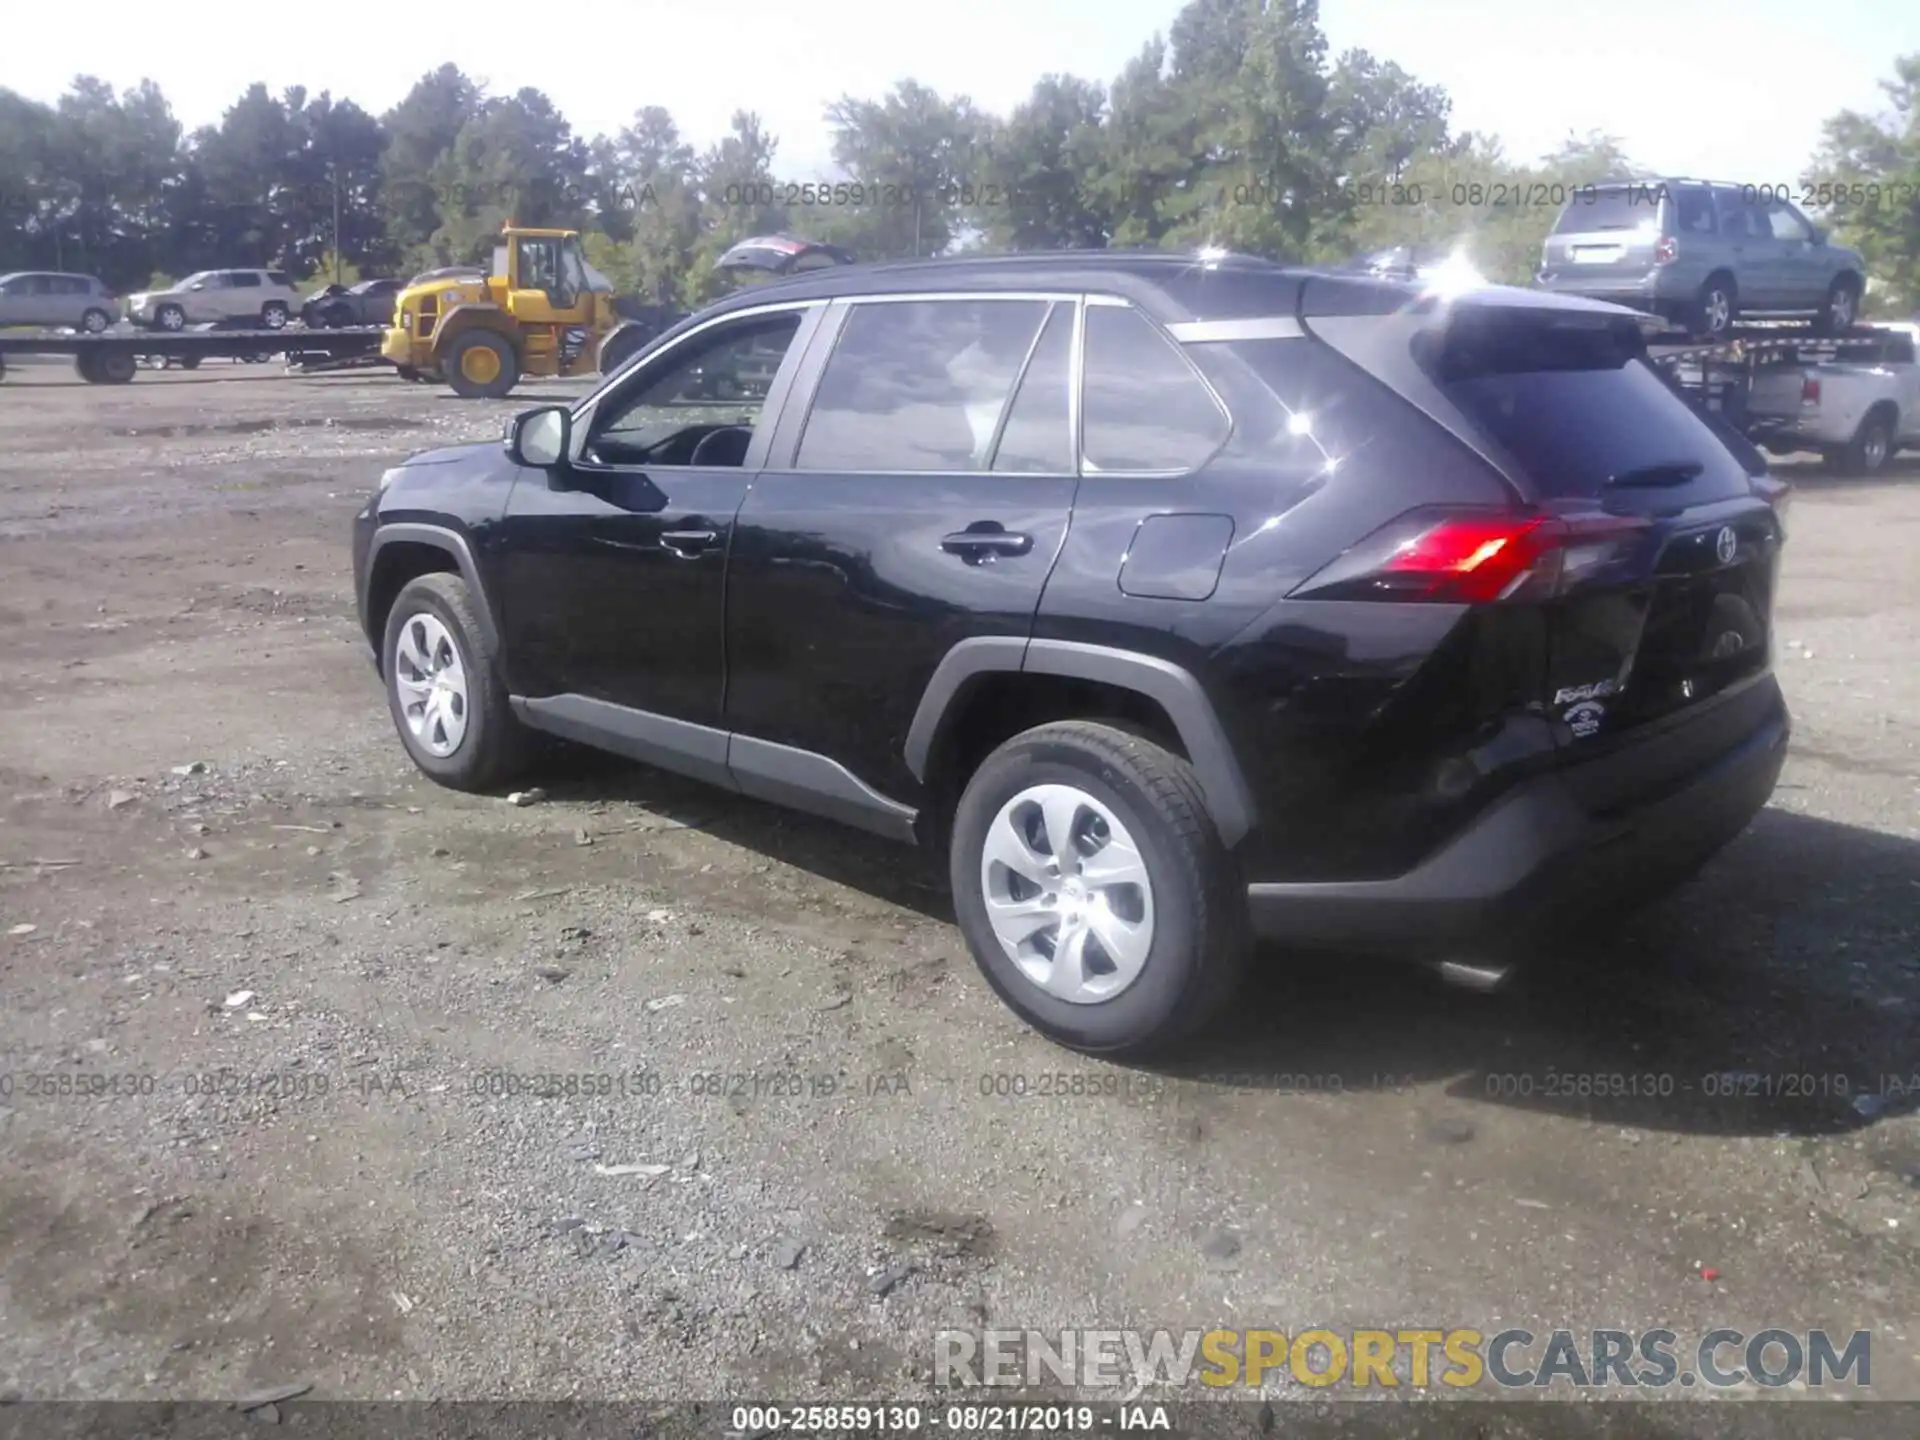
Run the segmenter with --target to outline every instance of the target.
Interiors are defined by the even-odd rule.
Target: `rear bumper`
[[[1536,277],[1536,288],[1553,293],[1644,308],[1652,303],[1681,300],[1672,267],[1658,267],[1637,274],[1597,275],[1582,272],[1582,267],[1566,266],[1542,272]]]
[[[1742,830],[1770,799],[1785,757],[1791,721],[1772,678],[1763,721],[1734,746],[1660,793],[1599,814],[1578,799],[1578,772],[1545,776],[1515,789],[1435,855],[1404,876],[1378,881],[1253,884],[1248,890],[1252,920],[1259,935],[1285,942],[1446,957],[1463,949],[1500,948],[1548,935],[1597,912],[1614,913],[1652,899],[1684,880]]]

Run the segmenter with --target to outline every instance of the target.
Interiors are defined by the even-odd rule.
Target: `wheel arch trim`
[[[363,612],[370,595],[382,550],[395,543],[421,544],[441,550],[454,561],[458,572],[474,596],[478,620],[490,651],[499,654],[498,632],[491,605],[470,546],[463,535],[448,527],[418,522],[394,522],[380,526],[370,542],[366,566],[368,595],[362,597]],[[381,636],[370,635],[379,661],[383,663]]]
[[[1079,642],[1009,637],[978,637],[958,642],[944,656],[924,690],[907,734],[904,759],[913,776],[925,784],[935,743],[951,710],[973,681],[986,674],[1022,672],[1088,680],[1131,691],[1159,704],[1171,719],[1199,779],[1209,812],[1225,844],[1235,846],[1253,827],[1256,812],[1247,783],[1212,704],[1197,678],[1173,662],[1138,652]]]

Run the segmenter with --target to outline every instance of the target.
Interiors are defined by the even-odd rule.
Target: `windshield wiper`
[[[1604,482],[1608,486],[1667,486],[1683,484],[1699,476],[1705,468],[1703,462],[1688,460],[1653,463],[1613,474]]]

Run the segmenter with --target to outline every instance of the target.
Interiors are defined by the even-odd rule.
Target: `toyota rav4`
[[[580,403],[523,412],[501,442],[429,451],[387,472],[355,525],[357,601],[402,745],[427,776],[461,790],[498,787],[530,762],[539,733],[585,743],[944,853],[960,927],[991,988],[1048,1037],[1091,1053],[1137,1053],[1191,1034],[1229,997],[1254,937],[1494,966],[1581,918],[1650,898],[1686,878],[1739,832],[1770,797],[1789,737],[1769,633],[1786,495],[1754,452],[1709,427],[1650,366],[1634,315],[1598,302],[1493,287],[1450,297],[1384,278],[1311,274],[1248,258],[1079,253],[839,268],[740,293],[677,325]],[[713,375],[764,376],[716,399]]]

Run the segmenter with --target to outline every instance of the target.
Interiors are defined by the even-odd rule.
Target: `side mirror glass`
[[[1827,230],[1818,226],[1811,228],[1811,240],[1813,244],[1820,245],[1827,243],[1828,235]]]
[[[554,468],[564,463],[568,455],[571,436],[571,413],[566,407],[550,406],[521,413],[510,422],[505,443],[508,455],[518,464],[534,468]]]

